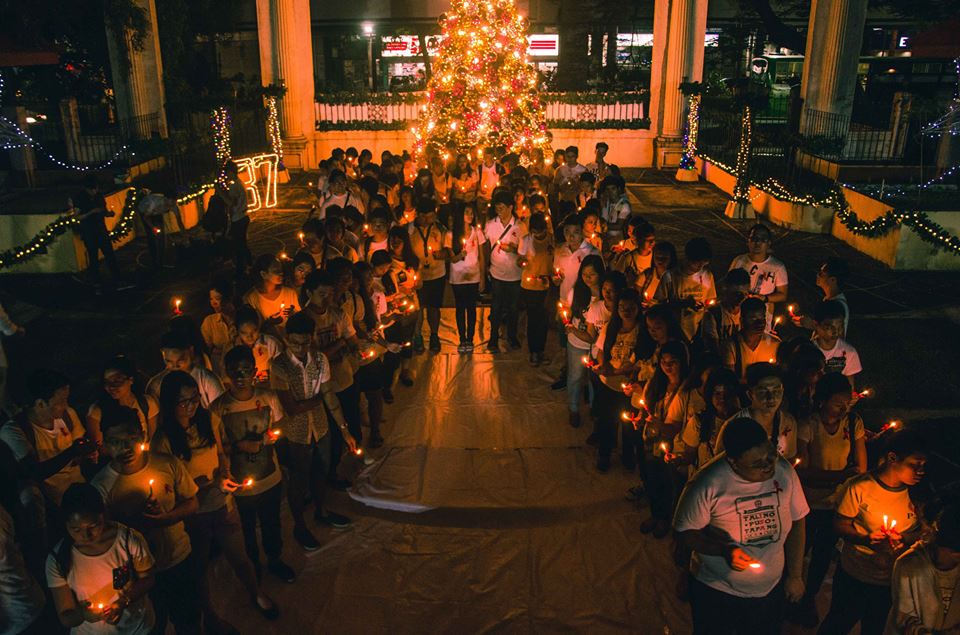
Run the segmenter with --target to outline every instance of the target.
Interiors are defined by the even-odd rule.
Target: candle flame
[[[269,434],[275,438],[280,437],[282,433],[280,429],[272,429]]]
[[[788,313],[792,316],[793,316],[795,311],[795,305],[791,304],[787,306]]]
[[[668,447],[666,443],[667,442],[661,442],[660,445],[660,449],[665,453],[669,453]]]
[[[356,450],[355,454],[360,457],[363,453],[363,449],[359,447]]]
[[[772,357],[768,359],[768,363],[773,364],[777,363],[776,362],[775,358],[772,358]]]
[[[251,487],[254,483],[254,479],[252,478],[248,478],[243,481],[242,487],[248,488]]]
[[[758,570],[762,568],[762,564],[758,562],[753,562],[748,565],[751,569]]]
[[[632,418],[628,411],[623,411],[621,415],[621,418],[625,421],[630,421],[633,419]]]
[[[148,485],[152,487],[152,486],[155,482],[155,479],[149,479],[148,484]]]
[[[797,457],[794,461],[792,466],[797,467],[801,462],[801,458]]]
[[[140,451],[142,452],[147,450],[148,449],[148,445],[145,443],[140,443],[139,446]]]

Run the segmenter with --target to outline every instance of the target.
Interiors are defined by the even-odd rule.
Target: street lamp
[[[369,90],[373,93],[375,85],[375,77],[373,65],[373,42],[375,35],[375,27],[373,23],[369,21],[362,22],[362,29],[364,36],[368,39],[367,53]]]

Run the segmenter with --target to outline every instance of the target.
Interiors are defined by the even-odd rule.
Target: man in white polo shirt
[[[490,274],[492,302],[491,311],[491,327],[488,352],[499,353],[499,337],[501,325],[505,323],[509,346],[515,350],[521,347],[517,334],[518,307],[520,294],[522,269],[519,263],[518,252],[520,241],[524,234],[523,227],[514,213],[514,202],[510,192],[503,190],[495,191],[492,203],[497,216],[486,223],[485,230],[487,259]]]

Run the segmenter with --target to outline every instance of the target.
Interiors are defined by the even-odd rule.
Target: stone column
[[[155,0],[136,0],[137,5],[146,11],[148,27],[142,50],[134,50],[128,33],[122,35],[125,56],[121,54],[116,35],[108,30],[107,37],[118,115],[120,119],[129,122],[131,136],[140,139],[149,138],[155,134],[163,138],[168,137],[168,131],[165,110],[165,99],[162,62],[157,25]]]
[[[848,129],[857,77],[857,67],[861,49],[867,8],[867,0],[813,0],[810,12],[801,87],[803,106],[801,113],[800,133],[810,135],[845,136]]]
[[[651,72],[651,94],[650,107],[651,129],[657,133],[655,159],[657,167],[678,166],[682,150],[682,139],[686,101],[679,88],[681,83],[701,81],[703,72],[704,42],[706,30],[707,0],[656,0],[654,16],[654,42]]]
[[[289,168],[312,169],[316,163],[314,143],[314,82],[309,0],[257,0],[257,15],[261,70],[261,82],[264,86],[272,84],[283,85],[286,89],[284,96],[279,100],[280,124],[284,147],[284,163]]]

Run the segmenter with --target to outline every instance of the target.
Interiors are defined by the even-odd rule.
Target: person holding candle
[[[558,200],[575,202],[579,191],[579,177],[588,170],[578,162],[579,150],[577,146],[570,145],[564,151],[564,162],[557,166],[553,178],[551,192]]]
[[[95,487],[85,484],[72,484],[64,494],[63,510],[66,521],[66,536],[47,558],[46,575],[60,623],[75,635],[113,634],[132,635],[148,635],[156,622],[153,607],[147,595],[155,583],[155,563],[143,535],[129,527],[107,519],[104,502]]]
[[[526,231],[515,214],[513,199],[507,190],[498,190],[493,196],[493,208],[496,215],[486,223],[484,230],[486,238],[484,250],[484,261],[489,267],[492,300],[490,318],[490,336],[487,347],[488,353],[500,353],[499,342],[501,324],[505,326],[509,347],[515,350],[521,348],[517,333],[518,311],[522,271],[516,258],[521,239]]]
[[[815,410],[801,423],[798,434],[798,457],[800,461],[796,468],[804,488],[805,495],[812,511],[807,520],[807,544],[811,552],[804,595],[791,619],[810,629],[819,623],[815,601],[832,559],[837,540],[833,527],[834,510],[841,486],[850,476],[867,472],[867,454],[863,421],[859,416],[851,412],[852,392],[846,379],[838,373],[827,373],[817,383],[814,401]]]
[[[922,527],[908,489],[920,482],[925,474],[927,454],[925,443],[916,431],[902,428],[888,435],[879,468],[853,478],[847,483],[837,506],[833,527],[843,542],[839,564],[834,575],[830,608],[818,631],[820,635],[847,633],[859,622],[862,635],[876,635],[883,633],[886,620],[892,604],[891,580],[895,559],[920,537]]]
[[[676,268],[678,260],[676,250],[673,244],[667,241],[659,241],[654,245],[651,257],[651,266],[639,274],[634,284],[643,299],[645,307],[651,306],[661,281],[668,271]]]
[[[788,293],[788,276],[786,266],[771,254],[772,231],[765,225],[757,223],[749,230],[747,238],[747,252],[733,259],[729,269],[741,268],[747,271],[750,276],[750,296],[764,301],[766,326],[768,330],[773,328],[773,317],[775,303],[786,301]]]
[[[934,522],[934,534],[928,539],[916,542],[911,548],[899,557],[894,565],[892,576],[892,590],[893,602],[884,633],[888,635],[911,635],[924,633],[953,634],[960,632],[960,505],[955,501],[946,504]]]
[[[728,339],[722,352],[724,365],[734,371],[742,380],[746,378],[746,370],[753,364],[777,359],[777,353],[781,342],[780,338],[766,330],[766,310],[761,300],[750,297],[742,301],[739,308],[740,328],[735,336]]]
[[[708,463],[689,480],[679,500],[672,523],[681,545],[693,552],[691,564],[690,602],[695,634],[731,633],[780,635],[785,600],[796,601],[803,593],[804,520],[809,511],[798,477],[788,461],[779,455],[762,426],[746,417],[732,419],[721,433],[725,452]]]
[[[485,267],[483,261],[484,251],[482,247],[486,239],[478,223],[475,204],[464,199],[464,204],[454,206],[452,229],[446,240],[451,250],[449,278],[455,301],[455,316],[459,338],[458,354],[473,353],[477,318],[477,304],[481,286],[485,282],[482,273]]]
[[[585,383],[589,395],[588,402],[593,403],[593,386],[586,379],[587,366],[583,360],[590,361],[594,340],[588,332],[585,317],[586,312],[593,301],[600,297],[601,281],[606,271],[602,259],[599,255],[587,255],[582,261],[574,284],[566,297],[562,299],[564,308],[560,312],[569,311],[569,318],[564,320],[564,329],[567,339],[566,387],[568,394],[568,409],[570,425],[575,428],[581,426],[580,408]]]
[[[437,202],[432,198],[420,198],[417,203],[417,213],[415,221],[409,227],[410,243],[420,263],[419,275],[423,284],[418,291],[419,305],[425,309],[426,317],[430,332],[429,339],[429,350],[435,354],[440,351],[439,329],[440,319],[440,309],[442,305],[446,272],[445,261],[450,258],[451,239],[445,227],[437,222]],[[423,352],[423,338],[419,326],[414,338],[414,349],[418,352]]]
[[[784,391],[784,386],[781,371],[775,364],[767,362],[758,362],[747,367],[746,376],[746,386],[750,405],[740,410],[732,419],[747,417],[757,422],[767,431],[771,441],[782,456],[792,462],[797,456],[797,439],[799,427],[795,418],[782,407]],[[723,434],[721,430],[716,452],[723,451]]]
[[[261,317],[252,307],[245,306],[237,311],[236,320],[237,336],[233,345],[243,345],[249,348],[254,356],[256,364],[255,381],[262,383],[269,382],[269,369],[271,360],[281,353],[283,349],[282,343],[276,338],[261,331]]]
[[[320,201],[318,207],[318,216],[321,221],[326,219],[328,208],[335,205],[343,208],[351,204],[363,213],[365,212],[365,207],[360,197],[352,192],[348,190],[347,177],[343,170],[339,169],[335,169],[330,172],[328,180],[328,192]]]
[[[84,482],[80,463],[90,460],[95,462],[97,458],[97,446],[89,437],[76,411],[69,405],[70,383],[67,377],[54,370],[37,369],[26,377],[26,392],[28,400],[24,409],[0,428],[0,438],[12,451],[15,459],[20,468],[40,485],[44,496],[54,507],[59,506],[62,495],[70,484]]]
[[[637,372],[638,350],[645,343],[640,322],[640,308],[639,297],[634,290],[624,290],[619,293],[613,288],[615,310],[610,316],[609,321],[600,328],[597,340],[597,366],[593,369],[599,378],[595,400],[596,431],[599,448],[597,468],[603,474],[609,470],[611,453],[616,444],[616,430],[621,421],[622,413],[628,410],[629,399],[622,388],[623,384],[635,377]],[[634,440],[638,435],[633,424],[623,425],[623,465],[630,470],[636,463],[636,444]]]
[[[554,251],[553,238],[549,231],[546,219],[542,213],[536,213],[529,217],[529,233],[521,239],[518,255],[522,268],[521,291],[521,300],[527,314],[527,345],[529,352],[530,364],[535,367],[543,363],[547,332],[547,322],[548,318],[546,302],[551,280],[551,269]]]
[[[697,332],[708,303],[717,298],[716,287],[713,276],[708,267],[713,251],[706,238],[698,237],[690,240],[685,244],[683,261],[677,266],[664,274],[651,297],[656,303],[665,303],[678,314],[682,330],[686,341],[691,341]]]
[[[660,348],[656,372],[643,389],[641,407],[644,420],[642,434],[624,435],[624,446],[625,460],[635,457],[643,461],[643,472],[651,515],[640,527],[641,533],[652,533],[655,538],[662,539],[669,533],[671,512],[682,485],[677,469],[668,463],[667,458],[673,454],[674,440],[682,430],[683,418],[674,413],[679,410],[694,410],[685,404],[698,403],[699,397],[683,384],[690,372],[689,354],[684,343],[680,341],[670,341]]]
[[[165,367],[162,371],[153,376],[147,383],[146,393],[159,399],[162,382],[169,373],[176,371],[182,371],[190,374],[199,387],[202,405],[206,407],[225,392],[220,378],[202,365],[196,363],[196,354],[189,337],[185,333],[172,331],[161,336],[160,343],[160,348]]]
[[[711,461],[715,455],[714,450],[722,424],[740,410],[743,397],[743,389],[736,375],[727,368],[715,367],[708,372],[703,388],[703,407],[698,411],[692,412],[684,424],[680,437],[686,462],[694,468],[693,473]]]
[[[602,178],[598,189],[602,194],[601,218],[605,221],[608,227],[607,236],[608,241],[615,242],[624,238],[627,232],[626,227],[633,214],[632,208],[625,190],[625,182],[623,177],[610,175]]]
[[[495,190],[500,185],[500,181],[505,173],[503,166],[496,162],[496,155],[494,149],[488,147],[483,150],[483,157],[482,162],[477,168],[478,175],[477,196],[477,209],[481,216],[485,216],[486,211],[490,207]]]
[[[229,279],[220,277],[214,280],[208,287],[209,303],[213,313],[205,317],[200,326],[201,335],[211,356],[215,371],[218,376],[223,376],[222,361],[223,354],[232,346],[236,338],[235,316],[236,312],[234,289],[233,285]]]
[[[360,391],[354,379],[355,369],[353,365],[360,347],[353,320],[334,300],[339,280],[334,275],[334,269],[341,271],[338,267],[325,270],[312,273],[304,288],[311,298],[304,311],[312,320],[314,327],[313,339],[316,350],[323,354],[330,365],[332,387],[338,399],[352,436],[359,442],[362,437],[362,417],[360,409]],[[338,489],[346,489],[350,482],[337,479],[337,473],[344,447],[344,443],[338,432],[333,430],[331,438],[331,455],[328,464],[328,476]],[[351,281],[353,273],[348,273]]]
[[[310,494],[315,506],[314,516],[317,521],[336,528],[349,527],[350,519],[326,509],[324,505],[330,454],[330,439],[327,409],[339,429],[350,452],[356,454],[357,444],[349,431],[333,386],[330,363],[323,353],[314,353],[314,335],[316,327],[309,313],[301,312],[293,316],[288,327],[285,341],[287,350],[275,359],[271,368],[271,386],[277,393],[287,418],[285,422],[281,458],[289,471],[288,500],[295,525],[294,537],[304,550],[310,552],[318,550],[321,546],[305,524],[306,495]]]
[[[197,487],[182,461],[175,457],[147,449],[144,436],[135,412],[128,408],[119,408],[109,412],[103,421],[104,448],[111,461],[96,475],[91,484],[100,492],[110,517],[143,532],[155,561],[156,582],[151,595],[157,614],[158,631],[162,631],[169,619],[178,634],[201,633],[201,616],[195,563],[190,540],[185,530],[183,520],[198,510]]]
[[[630,285],[634,286],[642,273],[652,265],[652,256],[656,241],[654,227],[638,215],[630,217],[624,225],[625,238],[610,246],[611,268],[624,273]]]
[[[391,223],[388,210],[384,209],[377,209],[372,211],[368,218],[369,224],[369,230],[362,241],[362,253],[366,262],[371,262],[372,255],[378,250],[388,250],[388,234]]]
[[[846,339],[850,314],[848,301],[842,289],[849,272],[849,266],[847,262],[837,257],[831,256],[824,261],[818,270],[816,278],[816,285],[824,294],[823,301],[832,300],[839,302],[844,307],[844,315],[843,330],[840,336]],[[790,315],[795,326],[813,330],[815,326],[815,322],[811,317],[799,314],[795,309]]]
[[[456,158],[456,163],[451,172],[453,179],[453,186],[452,197],[454,201],[459,201],[465,203],[474,203],[477,197],[478,177],[477,171],[473,167],[465,154],[458,154]]]
[[[275,444],[282,436],[282,428],[277,425],[285,416],[276,392],[266,386],[254,384],[257,372],[255,356],[248,345],[239,345],[229,351],[223,360],[230,380],[228,392],[211,405],[210,414],[214,427],[222,427],[224,450],[230,465],[229,471],[239,483],[252,478],[254,483],[249,487],[238,488],[234,493],[240,518],[246,552],[260,579],[260,555],[257,539],[257,525],[259,520],[262,545],[267,557],[267,570],[288,584],[294,581],[295,573],[281,558],[282,546],[280,512],[282,493],[281,473],[275,450]]]
[[[745,270],[737,268],[729,270],[720,282],[718,292],[718,300],[712,304],[708,302],[705,314],[692,344],[697,356],[705,354],[722,356],[729,342],[739,333],[741,321],[741,305],[749,290],[749,275]]]
[[[397,225],[404,226],[414,221],[416,214],[415,197],[414,190],[411,186],[405,185],[399,189],[399,204],[394,210],[395,221]]]
[[[307,301],[302,291],[302,287],[306,277],[316,269],[316,264],[311,254],[303,251],[298,251],[290,263],[289,271],[285,271],[285,279],[290,281],[289,285],[297,294],[299,302],[301,306]]]
[[[401,226],[394,226],[389,233],[389,244],[390,266],[388,272],[381,277],[387,296],[388,303],[396,315],[394,326],[386,331],[388,341],[404,344],[413,339],[419,310],[419,300],[416,292],[422,282],[416,272],[420,266],[420,261],[413,250],[408,229]],[[384,383],[387,394],[392,389],[397,369],[400,369],[399,382],[408,387],[414,385],[413,376],[409,365],[413,355],[413,346],[403,346],[398,353],[388,355],[385,361],[385,379]],[[388,404],[391,395],[384,394]]]
[[[222,421],[212,419],[209,409],[201,407],[198,387],[192,377],[186,373],[175,371],[164,378],[160,393],[161,422],[150,446],[157,451],[170,454],[182,460],[190,476],[198,486],[197,498],[199,505],[196,513],[184,519],[194,553],[205,627],[215,632],[231,632],[233,628],[216,614],[211,599],[208,576],[213,540],[218,543],[237,577],[260,612],[269,620],[279,617],[278,607],[260,588],[251,562],[247,557],[243,543],[240,518],[231,493],[239,488],[238,482],[230,472],[230,465],[222,443]]]
[[[785,394],[783,407],[799,421],[806,419],[815,410],[814,397],[817,383],[825,373],[825,361],[821,350],[806,337],[800,336],[781,344],[778,350],[778,358],[783,360]]]
[[[323,222],[316,218],[309,218],[303,224],[299,233],[300,248],[295,255],[304,254],[308,255],[314,261],[315,267],[320,267],[324,266],[326,249],[324,244],[326,239]]]
[[[102,379],[103,393],[90,407],[87,413],[86,420],[88,435],[98,446],[102,446],[103,439],[100,427],[104,412],[119,407],[131,408],[136,411],[146,438],[151,438],[156,429],[159,412],[159,405],[153,396],[145,393],[140,382],[140,377],[132,360],[124,355],[116,355],[103,366]]]
[[[843,338],[845,313],[844,305],[836,300],[825,300],[815,307],[812,317],[814,324],[814,332],[812,340],[824,355],[827,372],[839,372],[848,378],[851,386],[855,387],[855,376],[863,370],[857,350]]]
[[[579,215],[583,223],[583,232],[584,240],[590,244],[599,253],[603,253],[604,225],[601,221],[599,203],[596,199],[589,199],[586,203],[580,210]]]
[[[554,250],[553,273],[553,283],[559,287],[559,299],[562,305],[558,314],[558,328],[561,349],[566,349],[568,337],[565,328],[566,321],[563,316],[563,309],[569,310],[569,304],[567,299],[578,279],[581,264],[586,257],[592,255],[599,255],[598,251],[588,242],[583,239],[582,220],[578,214],[574,213],[562,219],[562,230],[563,242]],[[566,375],[569,370],[565,367],[558,381],[553,384],[552,388],[556,390],[563,389],[566,385]]]
[[[373,449],[382,447],[384,440],[380,431],[383,415],[384,404],[382,391],[383,381],[383,355],[388,348],[383,333],[381,317],[387,313],[388,307],[382,284],[376,279],[373,267],[365,262],[354,264],[353,271],[358,296],[361,300],[363,308],[362,318],[356,324],[358,336],[360,340],[359,359],[354,379],[360,392],[364,395],[367,403],[367,417],[370,428],[370,434],[366,441],[366,447]],[[372,460],[369,456],[363,461]]]
[[[264,322],[265,328],[281,330],[289,315],[300,309],[297,292],[291,288],[283,285],[283,265],[277,257],[271,254],[267,254],[257,257],[254,267],[256,284],[243,298],[244,303],[257,310]]]

